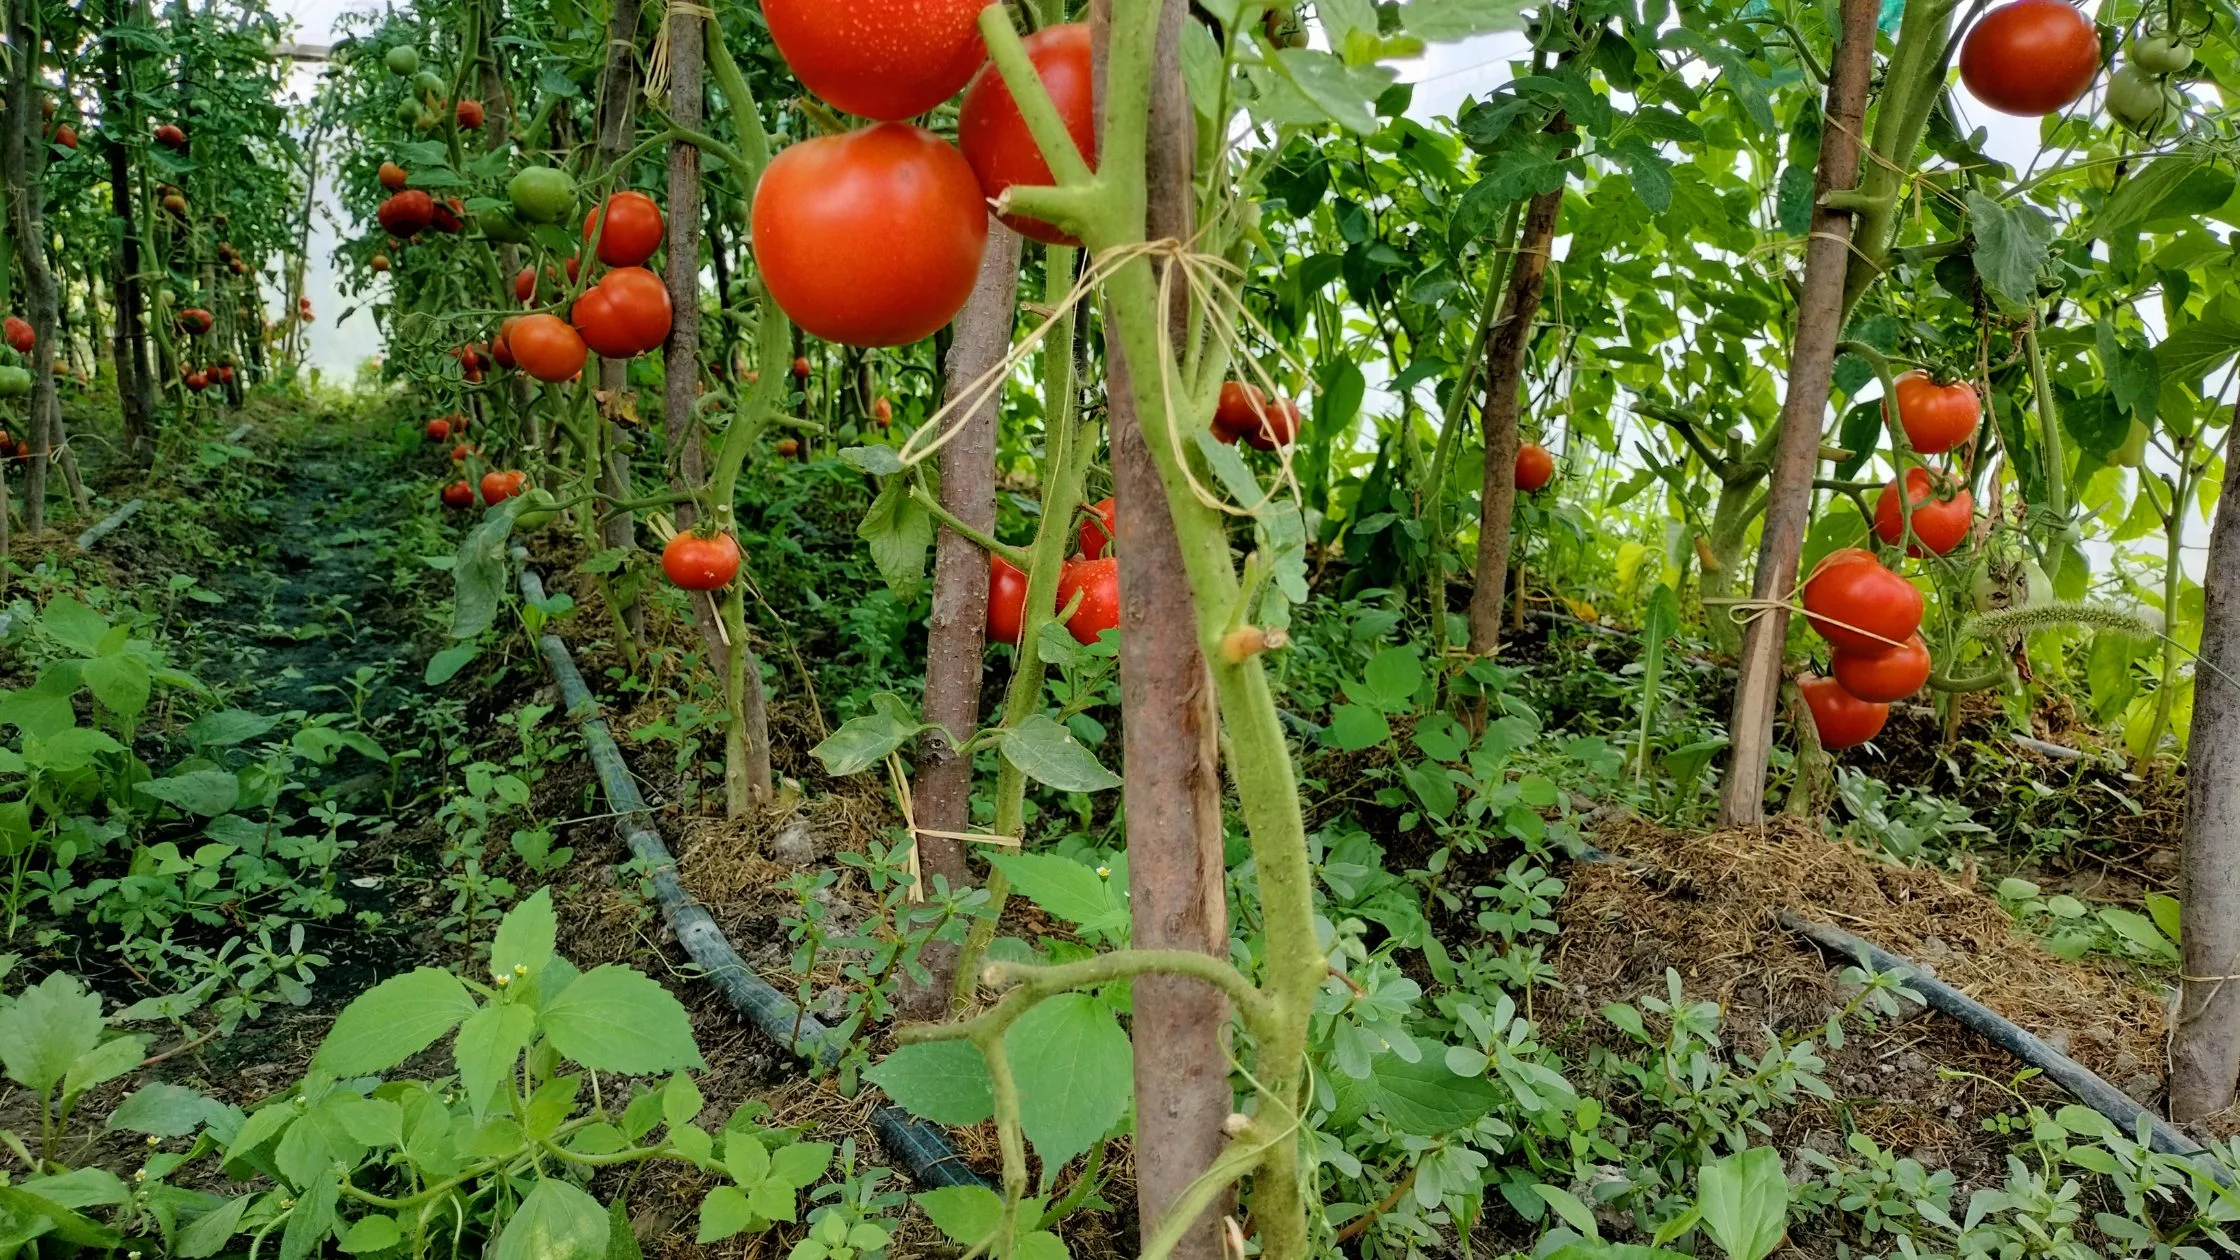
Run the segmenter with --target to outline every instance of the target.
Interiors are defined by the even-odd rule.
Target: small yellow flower
[[[151,1134],[146,1139],[146,1145],[152,1148],[158,1146],[161,1140],[159,1136]]]
[[[147,1171],[144,1167],[135,1171],[132,1178],[136,1182],[141,1182],[145,1180],[147,1175]]]
[[[525,964],[516,964],[514,971],[514,975],[525,977],[528,973],[528,969]]]
[[[510,983],[513,976],[501,974],[495,978],[496,985],[500,987],[507,987]]]
[[[1096,873],[1102,878],[1109,878],[1111,874],[1110,867],[1101,865],[1096,868]]]

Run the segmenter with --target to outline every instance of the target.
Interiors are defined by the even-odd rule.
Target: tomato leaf
[[[811,751],[824,763],[827,774],[838,777],[855,774],[876,765],[931,726],[918,720],[918,716],[899,697],[882,691],[872,696],[873,712],[850,719]]]
[[[1047,714],[1035,714],[1002,733],[1001,751],[1006,759],[1027,776],[1062,791],[1093,792],[1121,786],[1122,779],[1105,768],[1090,751],[1077,740],[1069,729]]]
[[[894,476],[887,478],[856,533],[869,545],[873,560],[897,601],[907,605],[916,599],[925,579],[927,555],[935,538],[931,516],[911,497],[908,477]]]
[[[2003,307],[2025,313],[2035,308],[2039,272],[2046,265],[2056,226],[2044,213],[2027,204],[2006,205],[1971,189],[1964,195],[1976,242],[1975,261],[1977,270],[1986,287]]]

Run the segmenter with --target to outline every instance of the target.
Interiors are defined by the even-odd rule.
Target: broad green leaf
[[[172,777],[144,781],[135,785],[135,791],[172,805],[187,813],[206,818],[214,818],[231,812],[240,801],[240,785],[237,776],[225,770],[203,769]]]
[[[841,459],[865,472],[882,477],[887,477],[903,471],[904,466],[896,449],[891,446],[881,444],[843,448],[839,453]]]
[[[279,1252],[281,1260],[307,1260],[318,1253],[337,1225],[336,1204],[339,1198],[339,1184],[332,1176],[322,1176],[308,1186],[298,1195],[283,1232]]]
[[[656,981],[628,967],[608,964],[581,975],[545,1007],[538,1022],[554,1048],[571,1061],[597,1071],[649,1075],[705,1066],[692,1036],[689,1018],[682,1004]]]
[[[1780,1153],[1772,1147],[1755,1147],[1703,1166],[1698,1175],[1699,1202],[1704,1227],[1732,1260],[1765,1260],[1786,1236],[1791,1190]]]
[[[850,719],[813,749],[812,753],[822,761],[828,774],[837,778],[855,774],[877,765],[929,728],[905,702],[891,693],[881,692],[872,697],[873,712]]]
[[[1132,1100],[1132,1051],[1110,1008],[1087,994],[1067,993],[1043,1001],[1018,1019],[1004,1039],[1021,1097],[1021,1126],[1046,1166],[1057,1166],[1091,1147],[1125,1115]]]
[[[31,768],[57,773],[69,773],[91,766],[97,757],[123,751],[123,745],[105,733],[91,728],[69,727],[45,736],[26,735],[22,747],[23,758]]]
[[[1001,749],[1004,757],[1029,778],[1063,791],[1093,792],[1121,786],[1122,779],[1100,765],[1094,754],[1077,740],[1069,729],[1048,714],[1038,713],[1003,731]]]
[[[436,1042],[476,1009],[475,1002],[459,979],[448,971],[425,967],[382,982],[353,1000],[335,1021],[315,1057],[313,1065],[340,1077],[387,1071]]]
[[[1342,704],[1333,708],[1330,725],[1325,728],[1324,736],[1333,746],[1346,751],[1357,751],[1379,745],[1391,738],[1391,728],[1385,715],[1376,708],[1360,704]]]
[[[1417,654],[1413,648],[1385,648],[1370,660],[1365,668],[1361,688],[1347,687],[1347,694],[1357,702],[1373,705],[1387,713],[1403,712],[1411,706],[1424,681],[1424,670]]]
[[[22,1189],[69,1208],[80,1209],[118,1205],[129,1201],[132,1192],[119,1177],[105,1169],[89,1166],[54,1176],[32,1178],[22,1183]]]
[[[0,1185],[0,1237],[15,1237],[27,1241],[32,1238],[47,1238],[76,1247],[94,1248],[107,1251],[116,1247],[122,1240],[116,1232],[55,1201],[14,1186]],[[38,1222],[43,1219],[50,1227],[21,1235],[6,1233],[15,1222]]]
[[[554,953],[557,928],[557,922],[549,888],[539,888],[535,893],[517,904],[505,915],[494,938],[490,965],[494,976],[534,975]]]
[[[149,703],[152,683],[149,668],[145,660],[135,655],[119,653],[88,660],[82,670],[83,681],[104,708],[126,719],[136,718]]]
[[[719,1185],[707,1193],[700,1207],[696,1243],[703,1245],[728,1239],[763,1221],[752,1209],[745,1192],[733,1185]]]
[[[239,1230],[242,1217],[250,1205],[260,1196],[255,1194],[247,1194],[232,1199],[197,1217],[179,1233],[175,1253],[184,1260],[197,1260],[216,1255],[231,1236]]]
[[[987,1120],[993,1113],[992,1089],[983,1056],[968,1042],[956,1040],[902,1046],[864,1074],[904,1110],[934,1123],[951,1126],[968,1126]]]
[[[910,477],[890,476],[857,529],[857,536],[868,544],[874,562],[896,600],[906,605],[916,600],[925,580],[928,553],[933,543],[935,531],[931,516],[910,496]]]
[[[471,1110],[478,1118],[486,1114],[493,1099],[509,1078],[522,1051],[527,1048],[535,1029],[536,1015],[526,1006],[519,1003],[484,1006],[462,1021],[455,1045],[455,1059]]]
[[[263,736],[279,725],[283,719],[276,715],[269,716],[238,709],[230,709],[204,715],[189,724],[183,733],[189,742],[199,747],[232,747]]]
[[[2009,310],[2027,312],[2036,309],[2038,274],[2045,265],[2056,229],[2054,222],[2036,207],[2022,203],[2007,205],[1971,189],[1964,195],[1976,242],[1974,261],[1986,288]]]
[[[91,1088],[122,1076],[139,1067],[145,1058],[146,1041],[141,1037],[135,1035],[114,1038],[104,1042],[79,1057],[71,1066],[65,1075],[63,1091],[65,1097],[78,1095]]]
[[[546,1177],[523,1199],[497,1239],[493,1260],[605,1260],[609,1240],[610,1222],[606,1209],[587,1193],[568,1182]]]
[[[2193,384],[2222,369],[2240,347],[2240,322],[2212,313],[2176,329],[2157,348],[2157,361],[2164,378]]]
[[[404,1234],[395,1217],[383,1214],[374,1214],[359,1219],[345,1232],[338,1245],[343,1252],[355,1255],[384,1251],[396,1246],[403,1240]]]
[[[1599,1239],[1599,1229],[1592,1211],[1577,1197],[1566,1190],[1543,1183],[1534,1183],[1530,1189],[1540,1198],[1567,1224],[1590,1239]]]
[[[481,649],[478,643],[468,643],[447,648],[437,652],[430,659],[424,674],[423,684],[430,687],[443,686],[480,655]]]
[[[1329,120],[1360,135],[1374,135],[1379,127],[1371,105],[1398,74],[1383,66],[1349,66],[1338,57],[1317,50],[1284,48],[1276,52],[1286,86]]]
[[[1409,0],[1401,7],[1401,25],[1407,33],[1428,43],[1452,42],[1483,35],[1524,29],[1526,6],[1513,0]]]
[[[947,1238],[963,1247],[972,1248],[987,1240],[998,1228],[1002,1220],[1003,1200],[993,1190],[977,1185],[946,1187],[915,1195],[913,1199]]]
[[[1069,858],[1048,854],[1022,853],[996,853],[989,859],[1010,878],[1015,891],[1056,917],[1094,931],[1114,933],[1128,924],[1128,910],[1120,888],[1115,888],[1113,879]]]
[[[84,657],[94,657],[99,653],[102,639],[110,632],[111,625],[108,620],[72,596],[64,593],[50,601],[40,615],[39,627],[47,636]]]
[[[107,1128],[142,1133],[165,1138],[181,1137],[191,1133],[211,1118],[222,1106],[199,1092],[181,1085],[160,1082],[145,1086],[127,1098],[107,1119]]]
[[[1403,1132],[1427,1137],[1469,1127],[1490,1111],[1499,1100],[1498,1089],[1484,1076],[1459,1076],[1448,1067],[1445,1047],[1434,1041],[1418,1038],[1418,1056],[1413,1063],[1394,1053],[1380,1054],[1372,1061],[1367,1103]]]
[[[463,640],[475,638],[495,623],[499,605],[510,585],[507,552],[513,526],[512,514],[494,511],[470,531],[455,554],[452,571],[454,579],[454,614],[450,637]]]
[[[102,1025],[99,999],[74,977],[57,971],[20,993],[13,1004],[0,1012],[0,1062],[11,1079],[36,1093],[44,1093],[63,1081],[75,1063],[98,1046]]]

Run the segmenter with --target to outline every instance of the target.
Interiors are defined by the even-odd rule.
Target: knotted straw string
[[[925,900],[924,882],[917,840],[920,836],[989,844],[1016,850],[1022,848],[1022,838],[978,833],[963,833],[921,828],[917,826],[914,813],[914,801],[907,776],[903,772],[899,752],[889,752],[885,762],[887,772],[906,829],[912,837],[907,860],[907,869],[911,877],[910,901],[922,904]]]
[[[1171,336],[1173,278],[1178,269],[1187,277],[1193,299],[1206,311],[1213,336],[1233,348],[1241,344],[1239,328],[1231,313],[1243,307],[1222,273],[1242,274],[1242,269],[1219,257],[1191,251],[1187,242],[1169,238],[1115,247],[1096,256],[1069,291],[1042,313],[1046,316],[1006,357],[968,385],[907,439],[897,454],[906,469],[934,456],[961,432],[965,418],[996,396],[1004,383],[1046,339],[1063,316],[1077,308],[1120,270],[1139,259],[1166,259],[1171,265],[1162,270],[1159,287],[1161,341]],[[1282,473],[1278,487],[1249,508],[1234,507],[1202,485],[1183,453],[1181,424],[1169,423],[1170,447],[1195,497],[1210,509],[1242,517],[1256,517],[1288,486],[1295,500],[1301,498],[1288,445],[1277,448]],[[1171,418],[1185,413],[1177,404],[1179,388],[1172,356],[1162,356],[1160,366],[1162,404]],[[1251,356],[1238,357],[1266,387],[1265,393],[1280,392],[1272,376]],[[1248,310],[1242,311],[1253,328],[1272,342],[1273,334]],[[1265,403],[1257,411],[1265,425],[1269,412]]]
[[[1894,648],[1906,647],[1909,641],[1896,640],[1869,629],[1849,623],[1826,614],[1813,612],[1794,603],[1809,584],[1829,569],[1829,558],[1824,557],[1811,573],[1800,578],[1785,598],[1777,599],[1767,598],[1705,599],[1704,603],[1726,605],[1731,623],[1746,627],[1760,618],[1776,611],[1801,612],[1817,627],[1822,623],[1854,632]]]
[[[671,20],[680,16],[712,21],[717,17],[711,8],[685,0],[669,0],[649,55],[644,92],[649,101],[657,101],[667,90],[671,67],[670,59]]]

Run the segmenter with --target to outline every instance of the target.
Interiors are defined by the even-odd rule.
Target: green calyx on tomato
[[[2172,35],[2165,33],[2134,38],[2127,47],[2127,56],[2129,63],[2150,74],[2163,75],[2180,73],[2190,68],[2194,60],[2194,50]]]
[[[574,207],[577,194],[575,182],[565,171],[549,167],[530,167],[516,174],[508,185],[507,191],[516,213],[527,222],[541,224],[558,223],[567,217]]]
[[[385,53],[384,63],[390,72],[399,77],[410,77],[418,72],[422,60],[417,49],[410,46],[401,45],[390,49]]]

